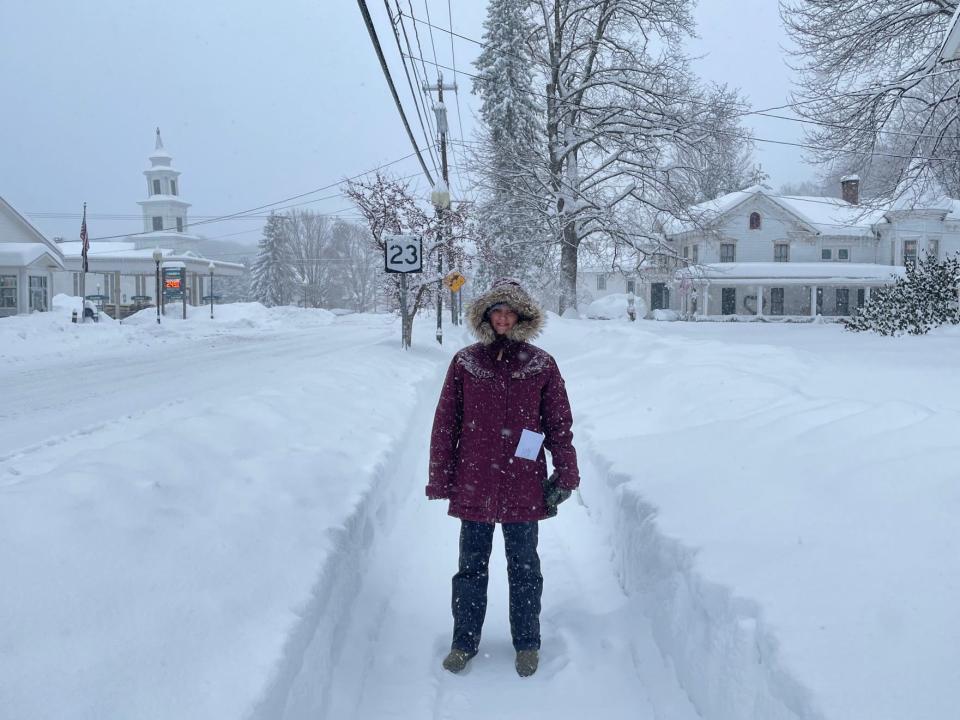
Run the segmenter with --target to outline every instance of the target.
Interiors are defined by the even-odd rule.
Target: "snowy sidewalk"
[[[437,388],[428,388],[410,424],[392,475],[380,487],[382,496],[371,501],[380,506],[381,518],[396,517],[378,528],[361,579],[337,576],[335,592],[349,612],[331,634],[328,623],[313,637],[297,680],[290,685],[288,705],[282,710],[275,704],[257,718],[364,720],[375,718],[466,720],[496,717],[501,720],[543,717],[578,719],[595,714],[600,707],[609,720],[646,719],[693,720],[697,717],[658,650],[641,607],[623,594],[610,561],[611,549],[576,499],[563,506],[560,517],[541,523],[540,552],[545,580],[541,664],[535,677],[520,680],[513,667],[514,653],[509,634],[506,571],[501,534],[495,534],[487,615],[479,654],[459,677],[443,671],[439,663],[450,647],[450,580],[456,570],[459,521],[446,516],[446,502],[428,503],[423,494],[429,432]],[[596,475],[588,461],[582,470],[588,479]],[[365,529],[378,512],[370,510]]]

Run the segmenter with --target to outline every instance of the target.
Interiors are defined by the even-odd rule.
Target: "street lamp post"
[[[215,264],[211,261],[208,266],[209,271],[210,275],[210,287],[209,291],[210,297],[210,316],[211,320],[214,319],[214,276]]]
[[[155,248],[152,255],[156,268],[156,298],[155,298],[157,310],[157,323],[161,324],[161,299],[162,295],[161,290],[160,263],[164,254],[159,248]]]

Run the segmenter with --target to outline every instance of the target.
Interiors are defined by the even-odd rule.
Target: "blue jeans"
[[[459,571],[452,579],[452,608],[454,623],[452,647],[474,654],[478,650],[487,602],[488,570],[495,524],[463,521],[461,528],[459,550]],[[539,621],[543,583],[537,551],[538,522],[502,523],[502,528],[508,569],[510,622],[513,643],[515,650],[540,649],[540,625]]]

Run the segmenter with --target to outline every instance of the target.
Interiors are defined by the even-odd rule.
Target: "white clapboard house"
[[[784,317],[839,317],[851,315],[869,296],[872,288],[889,284],[924,252],[940,257],[960,251],[960,203],[935,191],[932,183],[920,183],[900,192],[898,201],[885,208],[863,208],[859,203],[859,179],[855,175],[842,181],[842,198],[781,196],[762,186],[753,186],[692,208],[693,221],[673,222],[666,235],[682,263],[674,278],[674,307],[686,317],[710,320],[727,316],[779,318]]]
[[[64,256],[56,244],[49,240],[4,199],[0,196],[0,318],[20,314],[49,310],[54,272],[64,269]]]

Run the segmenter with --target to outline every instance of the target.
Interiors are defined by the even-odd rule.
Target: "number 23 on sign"
[[[386,272],[399,273],[417,273],[422,272],[422,238],[417,235],[384,235],[385,266]]]

